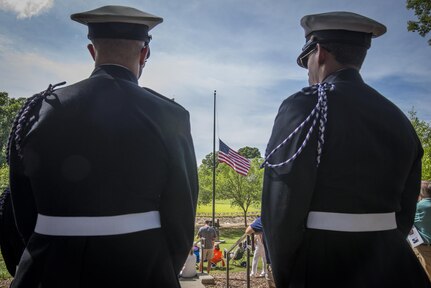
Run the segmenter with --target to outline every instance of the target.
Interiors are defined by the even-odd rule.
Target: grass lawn
[[[220,244],[220,248],[223,252],[225,248],[228,249],[244,234],[244,228],[221,228],[219,232],[220,236],[220,240],[224,240],[226,242]],[[1,254],[0,255],[0,280],[5,280],[11,278],[11,276],[7,270]],[[233,272],[244,271],[247,269],[233,264],[231,260],[229,266],[231,267],[229,271]],[[216,269],[212,269],[212,273],[225,273],[227,270],[218,268]],[[246,261],[246,256],[244,256],[243,261]],[[217,266],[219,267],[222,265],[220,264]],[[252,258],[249,262],[251,263]],[[206,268],[206,262],[205,265]]]
[[[225,248],[228,249],[244,234],[245,228],[241,227],[242,228],[220,228],[219,234],[220,236],[220,240],[224,240],[224,242],[220,244],[220,248],[223,252]],[[11,277],[7,270],[1,254],[0,255],[0,281],[3,280],[10,279]],[[231,260],[229,266],[231,272],[237,272],[246,270],[246,268],[234,265]],[[217,268],[211,270],[211,273],[225,273],[227,269],[221,269],[221,264],[218,264]],[[246,256],[244,256],[242,261],[246,261]],[[4,287],[1,284],[0,287]],[[259,266],[260,270],[261,263]],[[252,257],[250,261],[251,264]],[[206,268],[206,262],[205,265]]]
[[[244,233],[245,229],[245,228],[240,227],[242,228],[224,228],[226,229],[221,228],[219,232],[219,236],[220,240],[224,240],[226,242],[218,244],[223,252],[225,248],[229,250],[237,241]],[[241,271],[245,271],[245,268],[241,267],[237,265],[233,264],[232,260],[230,260],[230,262],[229,266],[230,270],[228,270],[234,272]],[[243,259],[239,262],[246,261],[246,255],[245,253]],[[225,270],[224,270],[220,272],[225,272]],[[232,252],[236,250],[234,248],[234,250]]]
[[[11,276],[7,270],[5,263],[1,254],[0,252],[0,280],[5,280],[11,278]]]
[[[243,210],[240,208],[236,206],[231,206],[230,201],[231,200],[216,200],[215,205],[215,209],[216,213],[215,214],[219,217],[220,215],[227,216],[243,216]],[[197,215],[206,216],[212,215],[212,202],[206,205],[198,205],[197,210]],[[256,206],[250,206],[248,211],[248,215],[252,215],[251,214],[255,215],[260,214],[261,208],[260,210],[260,205]]]
[[[221,250],[224,251],[225,248],[229,250],[237,241],[240,237],[244,234],[245,228],[221,228],[219,232],[220,240],[225,241],[219,244]],[[233,264],[231,259],[229,266],[229,271],[232,272],[246,271],[246,268]],[[211,273],[226,273],[226,269],[221,268],[221,263],[219,263],[215,269],[211,269]],[[237,262],[238,263],[246,260],[246,254],[245,252],[243,259]],[[258,270],[259,272],[262,264],[259,260]],[[250,266],[252,261],[252,255],[250,252]],[[206,262],[204,265],[204,271],[206,271]]]

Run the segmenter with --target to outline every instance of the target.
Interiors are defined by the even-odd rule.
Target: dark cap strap
[[[89,31],[88,35],[88,39],[101,38],[117,39],[140,40],[149,43],[152,37],[148,33],[148,26],[141,24],[128,23],[110,22],[105,22],[103,23],[88,23]]]

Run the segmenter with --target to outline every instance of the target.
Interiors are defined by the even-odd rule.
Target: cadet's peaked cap
[[[307,69],[307,57],[315,48],[318,43],[339,43],[365,47],[367,50],[371,44],[371,39],[380,36],[386,32],[386,27],[382,24],[374,20],[358,14],[350,12],[331,12],[304,16],[301,20],[300,23],[304,29],[306,40],[307,41],[300,54],[297,60],[298,65]]]
[[[92,10],[80,13],[71,14],[71,19],[80,23],[87,25],[89,29],[88,37],[89,39],[98,38],[111,38],[149,41],[152,37],[147,33],[157,25],[163,22],[163,18],[147,13],[131,7],[110,5],[111,6],[105,6]]]
[[[386,32],[386,27],[382,24],[374,20],[358,14],[350,12],[327,12],[329,13],[324,13],[304,16],[301,20],[301,25],[304,29],[305,37],[309,37],[312,32],[324,30],[342,30],[356,32],[360,32],[370,34],[374,37],[380,36]]]

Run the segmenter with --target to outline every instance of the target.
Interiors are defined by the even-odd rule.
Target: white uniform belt
[[[49,216],[38,214],[35,230],[36,233],[54,236],[97,236],[116,235],[137,232],[161,227],[159,211],[149,211],[149,212],[109,216],[81,217],[82,216],[73,217]]]
[[[310,211],[308,215],[307,224],[307,228],[325,230],[348,232],[363,232],[380,231],[396,229],[397,227],[395,216],[395,212],[385,213],[356,214],[324,212]]]

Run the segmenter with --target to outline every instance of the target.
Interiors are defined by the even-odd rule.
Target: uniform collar
[[[114,78],[119,79],[117,78],[132,82],[137,85],[138,84],[138,80],[137,78],[130,70],[123,66],[115,64],[102,64],[104,65],[97,66],[92,73],[90,77],[90,78],[93,77],[103,75],[109,75]]]
[[[348,81],[363,82],[363,80],[358,70],[357,70],[353,68],[344,68],[332,73],[325,78],[323,82],[332,83],[334,83],[340,81]]]

